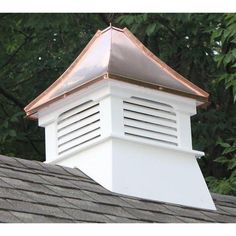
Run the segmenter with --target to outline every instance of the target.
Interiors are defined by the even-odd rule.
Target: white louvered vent
[[[89,102],[84,103],[73,108],[63,113],[59,116],[57,126],[58,148],[58,154],[60,155],[77,148],[81,146],[81,145],[97,138],[100,136],[100,123],[99,108],[99,104],[91,101],[87,101]]]
[[[177,128],[177,123],[176,114],[172,106],[166,104],[145,99],[136,97],[133,97],[123,102],[124,110],[124,131],[125,135],[132,136],[142,139],[150,140],[158,142],[176,146],[178,145]]]

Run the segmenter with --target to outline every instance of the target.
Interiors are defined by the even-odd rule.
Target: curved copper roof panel
[[[153,54],[127,29],[120,29],[111,26],[102,31],[98,31],[82,52],[60,78],[54,82],[51,86],[40,95],[27,106],[24,108],[28,116],[29,116],[38,111],[43,106],[72,93],[85,85],[87,86],[99,80],[107,78],[107,77],[102,76],[106,74],[110,78],[137,84],[185,96],[194,98],[199,101],[206,102],[209,95],[204,91],[183,77],[168,66]]]

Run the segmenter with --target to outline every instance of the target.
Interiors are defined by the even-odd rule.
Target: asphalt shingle
[[[140,220],[140,221],[136,219],[132,219],[123,217],[120,217],[112,215],[104,215],[111,220],[111,223],[117,223],[115,222],[124,223],[141,223],[144,222]]]
[[[29,182],[16,179],[1,177],[1,180],[7,184],[8,184],[9,187],[15,189],[24,190],[28,191],[29,190],[35,192],[48,194],[52,194],[52,196],[54,192],[49,189],[42,184],[38,183]]]
[[[75,220],[83,221],[85,222],[89,222],[106,223],[108,220],[108,218],[102,214],[100,214],[88,212],[81,210],[72,209],[68,208],[64,208],[64,211],[69,215]]]
[[[61,178],[56,176],[40,175],[39,176],[50,185],[58,186],[68,188],[76,188],[76,187],[73,183],[72,185],[72,180],[68,181],[68,179]]]
[[[68,219],[52,217],[50,217],[42,215],[35,214],[22,212],[17,212],[11,211],[12,215],[13,215],[19,219],[20,219],[22,223],[46,223],[44,222],[51,223],[71,223],[72,221]]]
[[[73,204],[71,204],[67,201],[61,197],[49,195],[47,194],[41,194],[27,191],[27,193],[25,190],[24,194],[29,198],[31,202],[36,203],[49,205],[61,207],[73,207]]]
[[[0,156],[0,222],[33,222],[38,223],[42,222],[46,223],[67,222],[102,222],[111,223],[118,222],[122,223],[143,222],[162,222],[185,223],[189,222],[193,223],[202,222],[236,222],[236,197],[213,194],[213,198],[217,207],[217,211],[210,211],[190,208],[188,207],[131,197],[111,192],[100,185],[86,175],[78,169],[58,166],[26,160],[16,159],[10,157]]]
[[[0,199],[0,209],[5,210],[11,210],[13,206],[12,207],[12,203],[11,205],[6,199]]]
[[[77,189],[71,188],[65,188],[57,186],[48,185],[47,187],[54,192],[57,196],[62,197],[67,197],[72,198],[86,200],[90,200],[88,201],[94,200],[86,194],[84,192]]]
[[[92,182],[84,181],[80,179],[79,181],[77,180],[72,180],[69,182],[77,187],[75,188],[77,188],[90,191],[98,193],[110,194],[110,191],[107,190],[101,186],[97,184],[94,183],[96,182]]]
[[[224,202],[235,204],[235,196],[223,195],[213,193],[211,194],[214,201],[215,199],[218,203],[219,202],[226,203]]]
[[[33,203],[21,201],[11,200],[7,200],[7,202],[12,206],[8,208],[8,209],[12,211],[37,214],[44,216],[53,216],[59,218],[72,219],[69,215],[64,212],[61,208],[54,206],[54,207],[37,203]]]
[[[236,218],[236,205],[235,208],[231,207],[223,206],[217,206],[218,209],[222,210],[223,213],[227,215],[235,216]]]
[[[136,217],[136,219],[148,222],[161,222],[163,221],[159,221],[158,217],[159,216],[154,213],[149,211],[140,210],[132,208],[126,208],[127,211],[132,215],[135,220]],[[176,221],[174,222],[179,222],[177,221]],[[164,222],[164,219],[163,220]]]
[[[196,209],[194,210],[195,209],[190,209],[180,206],[168,205],[166,204],[167,209],[171,210],[171,211],[175,212],[175,215],[186,217],[189,217],[195,219],[204,220],[210,222],[214,222],[214,219],[211,218],[207,216],[200,212],[201,211]]]
[[[178,219],[182,221],[184,223],[209,223],[209,222],[202,220],[198,220],[191,218],[178,216]]]
[[[121,207],[117,206],[111,206],[113,207],[104,204],[91,202],[91,201],[78,200],[74,199],[66,198],[64,199],[71,203],[77,208],[87,211],[91,211],[92,212],[106,214],[118,216],[120,217],[133,218],[133,216],[131,215],[125,210]]]
[[[0,165],[2,162],[2,164],[16,167],[20,167],[21,168],[25,166],[23,165],[19,162],[18,163],[17,158],[14,158],[6,156],[0,155]]]
[[[23,191],[16,190],[11,188],[4,188],[0,187],[0,199],[10,199],[15,200],[30,201],[30,200],[28,197],[27,199],[27,195],[25,195]]]
[[[71,175],[72,175],[83,178],[87,179],[88,177],[88,176],[78,169],[76,168],[62,167],[65,171]]]
[[[8,211],[0,210],[0,223],[6,223],[10,222],[13,223],[20,223],[24,221],[22,220],[19,218],[18,218],[12,214],[12,213]]]
[[[2,177],[0,177],[0,187],[3,188],[12,188],[12,186],[2,180]]]
[[[126,206],[131,207],[129,206],[131,205],[122,199],[116,196],[101,194],[96,193],[98,192],[86,191],[82,191],[85,193],[95,201],[95,202],[102,203],[110,205],[120,206],[123,207],[128,207]]]
[[[130,198],[126,197],[122,197],[122,199],[128,203],[132,208],[144,210],[155,212],[158,212],[166,214],[174,214],[174,212],[168,209],[163,205],[165,204],[150,202],[152,201],[144,201]]]
[[[236,219],[235,216],[231,216],[220,214],[215,213],[211,212],[209,212],[206,211],[202,213],[204,214],[215,220],[215,222],[224,223],[236,223]]]
[[[35,161],[31,161],[23,159],[16,158],[16,161],[20,164],[24,166],[24,168],[29,169],[37,170],[41,171],[45,171],[47,169],[39,162]]]
[[[39,184],[44,183],[42,184],[49,183],[44,180],[45,179],[40,178],[37,174],[29,173],[22,171],[16,171],[11,169],[5,168],[0,167],[0,176],[5,175],[2,177],[7,177],[19,180],[22,180],[30,182],[41,183]]]
[[[68,172],[65,171],[63,167],[57,165],[49,164],[45,164],[43,165],[45,169],[46,169],[48,173],[53,174],[55,174],[60,175],[65,177],[66,176],[72,177],[71,176]]]

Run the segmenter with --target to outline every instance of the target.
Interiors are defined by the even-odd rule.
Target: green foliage
[[[60,76],[85,46],[97,30],[105,28],[110,22],[119,27],[127,27],[155,54],[181,74],[191,81],[210,93],[210,104],[207,108],[198,110],[198,114],[192,118],[193,145],[195,149],[204,151],[206,156],[199,161],[200,165],[211,191],[236,195],[235,182],[235,161],[236,113],[235,103],[236,99],[236,18],[236,14],[148,14],[141,14],[0,14],[0,141],[0,153],[30,159],[44,160],[44,130],[38,127],[36,122],[30,121],[24,118],[23,107],[38,95]]]
[[[222,71],[220,75],[217,79],[218,84],[219,83],[224,82],[225,86],[225,89],[231,89],[233,97],[234,103],[236,100],[236,15],[234,14],[225,14],[222,23],[219,23],[217,30],[213,30],[212,36],[212,40],[215,44],[217,55],[215,58],[215,60],[217,63],[218,68],[222,68]]]
[[[236,191],[236,139],[227,139],[228,142],[224,142],[221,140],[218,141],[218,145],[222,148],[222,151],[221,156],[217,157],[214,161],[226,167],[230,174],[226,177],[219,179],[213,176],[210,176],[206,178],[206,179],[210,186],[213,191],[224,194],[230,194],[235,195]]]
[[[0,153],[29,159],[44,160],[44,131],[38,127],[36,122],[30,121],[24,118],[23,108],[60,76],[79,53],[82,50],[98,28],[104,28],[105,24],[100,19],[99,15],[85,14],[0,14],[0,94]],[[97,21],[96,26],[92,23]]]

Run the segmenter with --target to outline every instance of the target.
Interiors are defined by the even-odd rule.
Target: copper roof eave
[[[31,110],[30,109],[26,111],[26,117],[28,117],[32,119],[38,119],[35,115],[39,109],[47,106],[55,102],[72,94],[93,84],[99,81],[106,79],[112,79],[137,85],[157,90],[182,96],[198,100],[199,101],[204,103],[199,105],[199,106],[203,106],[204,104],[208,104],[208,96],[206,97],[201,96],[187,93],[182,91],[172,89],[156,84],[154,84],[134,79],[121,76],[122,75],[117,75],[109,73],[102,75],[90,81],[85,83],[74,89],[68,92],[54,98],[45,103],[41,104],[43,105],[38,106]]]
[[[45,107],[55,102],[72,94],[89,86],[93,84],[106,78],[107,74],[103,74],[105,75],[102,75],[81,85],[75,88],[74,89],[63,94],[53,98],[54,99],[49,100],[46,102],[40,105],[35,107],[34,109],[30,109],[26,110],[26,108],[24,109],[26,113],[26,117],[29,118],[37,119],[37,118],[34,114],[41,108]]]

